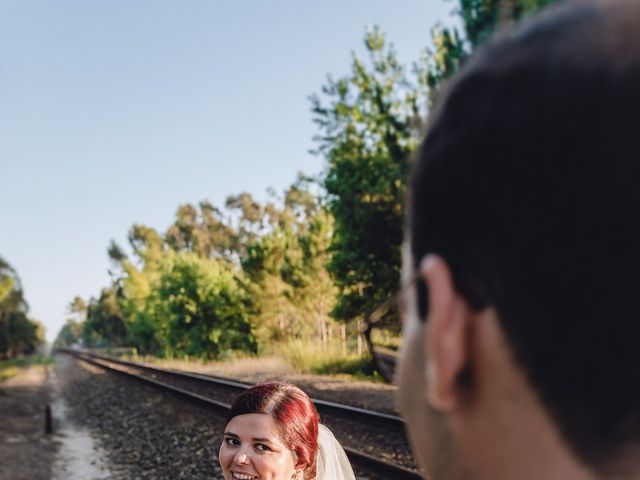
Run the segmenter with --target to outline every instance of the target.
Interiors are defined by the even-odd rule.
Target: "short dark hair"
[[[450,265],[456,288],[475,310],[494,306],[517,361],[577,457],[600,472],[606,472],[627,447],[640,443],[640,2],[636,1],[578,3],[556,7],[491,40],[467,61],[446,89],[430,120],[431,124],[416,159],[411,181],[408,224],[415,267],[427,253],[439,253]]]

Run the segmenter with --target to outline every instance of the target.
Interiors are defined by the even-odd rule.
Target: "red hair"
[[[316,456],[318,448],[318,433],[319,415],[313,403],[306,393],[293,385],[282,382],[274,382],[255,385],[243,392],[234,402],[227,417],[227,423],[236,416],[254,413],[268,414],[274,419],[280,430],[283,442],[294,454],[296,458],[296,464],[304,464],[304,480],[316,479]]]

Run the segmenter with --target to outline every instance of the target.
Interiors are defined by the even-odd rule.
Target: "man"
[[[403,275],[406,290],[404,340],[398,376],[400,410],[407,420],[409,435],[416,457],[430,479],[549,480],[640,478],[640,107],[640,1],[579,2],[554,8],[489,42],[468,61],[443,93],[416,161],[412,176]]]

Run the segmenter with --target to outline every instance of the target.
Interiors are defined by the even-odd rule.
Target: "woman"
[[[331,432],[319,422],[319,416],[310,398],[301,389],[286,383],[274,382],[254,386],[242,393],[234,402],[228,415],[219,457],[225,480],[356,480],[344,451]]]

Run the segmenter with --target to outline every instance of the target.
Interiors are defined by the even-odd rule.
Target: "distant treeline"
[[[234,351],[252,352],[272,350],[290,339],[308,340],[323,345],[338,337],[346,347],[356,343],[357,330],[354,324],[397,289],[407,177],[429,111],[442,84],[497,26],[511,23],[554,0],[459,0],[457,14],[462,21],[462,30],[437,26],[431,31],[433,48],[426,51],[409,69],[399,63],[395,52],[377,27],[367,31],[364,40],[368,56],[364,60],[354,55],[349,75],[336,80],[329,77],[320,94],[311,96],[312,116],[318,128],[316,153],[326,158],[326,169],[321,178],[312,179],[301,176],[281,195],[271,192],[270,200],[261,205],[248,192],[229,197],[222,208],[205,201],[196,206],[187,204],[179,206],[174,223],[163,233],[142,225],[133,225],[128,237],[131,256],[113,242],[108,251],[112,263],[111,284],[87,302],[77,297],[69,306],[71,317],[56,338],[59,346],[81,341],[88,346],[132,346],[142,353],[218,358]]]
[[[42,325],[28,316],[28,305],[25,299],[20,279],[17,273],[6,260],[0,257],[0,359],[15,358],[33,353],[44,341],[44,329]]]
[[[283,339],[313,337],[324,343],[336,326],[330,316],[337,293],[326,269],[332,226],[331,218],[317,196],[311,192],[312,182],[302,177],[280,197],[273,195],[271,201],[262,206],[246,193],[228,199],[223,210],[203,201],[197,206],[183,205],[178,209],[175,222],[163,233],[142,225],[134,225],[129,233],[129,245],[134,254],[130,257],[114,242],[108,251],[112,264],[112,284],[87,303],[77,297],[69,307],[76,318],[68,321],[58,336],[58,344],[69,344],[81,340],[89,346],[134,346],[140,353],[217,358],[232,351],[256,352],[260,348]]]

